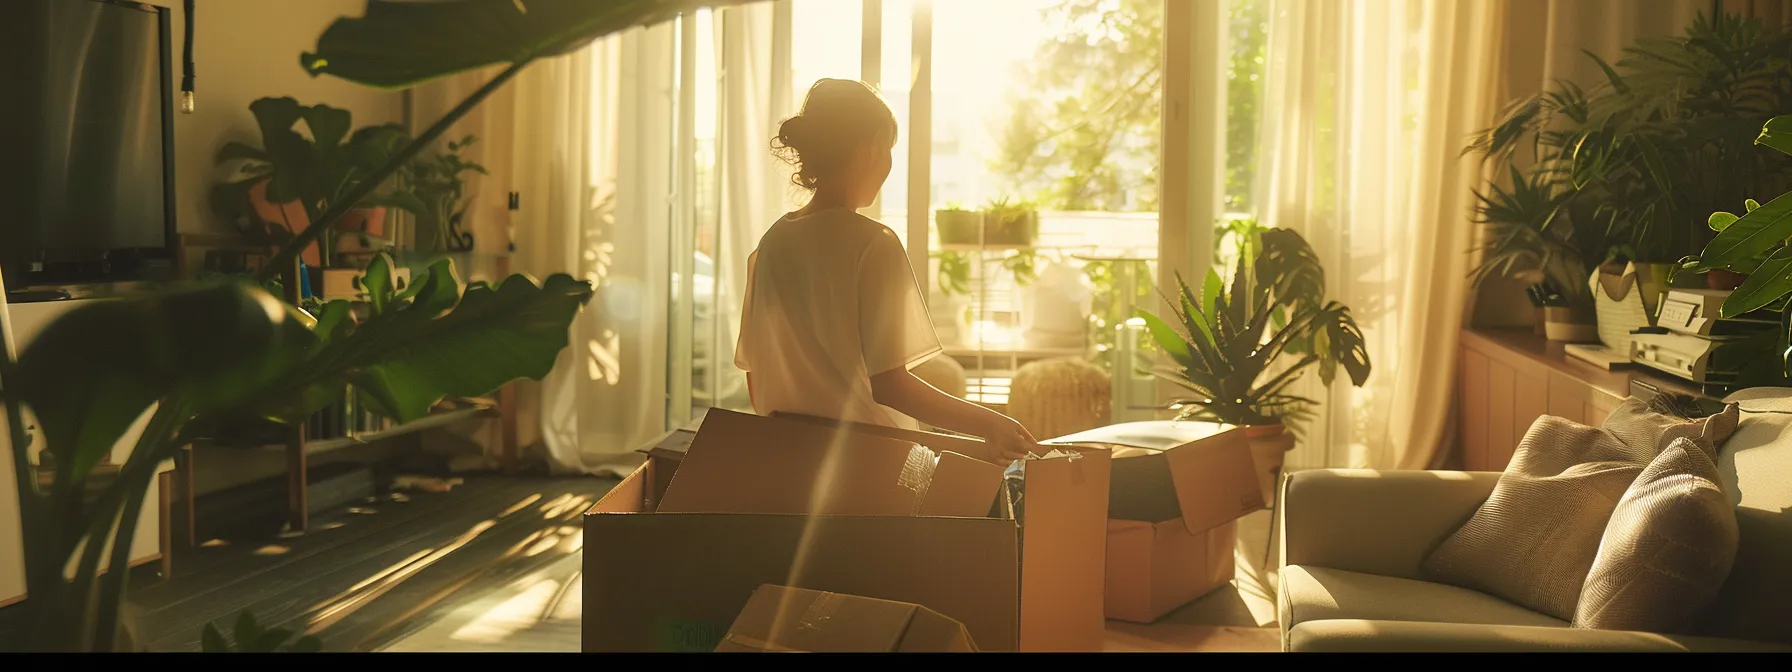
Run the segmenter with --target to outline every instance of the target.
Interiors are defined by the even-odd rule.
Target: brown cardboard
[[[757,588],[715,651],[724,652],[973,652],[977,651],[964,625],[920,605],[767,584]]]
[[[936,452],[953,452],[993,463],[1004,463],[991,447],[981,438],[933,432],[903,429],[782,412],[773,412],[770,417],[837,428],[844,427],[856,432],[895,439],[924,446]]]
[[[1100,651],[1104,641],[1102,586],[1090,578],[1103,574],[1105,541],[1096,542],[1097,530],[1105,531],[1108,507],[1111,452],[1100,446],[1075,447],[1056,459],[1027,459],[1023,493],[1027,521],[1045,521],[1028,527],[1024,536],[1021,647],[1025,651]],[[903,429],[794,414],[774,413],[772,417],[918,444],[942,452],[941,468],[946,466],[945,455],[993,455],[993,450],[980,438]]]
[[[880,515],[909,515],[915,513],[933,465],[927,451],[913,444],[747,414],[714,409],[709,411],[674,475],[657,510],[666,513],[732,512],[743,513],[798,513]]]
[[[1230,582],[1235,574],[1236,520],[1197,534],[1190,534],[1180,519],[1152,524],[1140,521],[1110,520],[1108,526],[1105,596],[1106,618],[1142,623],[1150,623]]]
[[[962,623],[984,650],[1016,650],[1020,612],[1019,531],[1011,517],[979,518],[712,513],[651,513],[644,507],[654,463],[644,464],[601,500],[585,516],[584,577],[583,650],[597,652],[670,651],[712,651],[758,586],[769,583],[925,605]]]
[[[1047,441],[1051,445],[1085,445],[1135,448],[1116,452],[1112,466],[1112,483],[1108,513],[1110,518],[1158,523],[1180,518],[1190,534],[1200,533],[1266,507],[1250,445],[1242,427],[1186,421],[1157,421],[1116,424]]]
[[[962,623],[982,650],[1100,651],[1104,635],[1101,590],[1105,552],[1108,453],[1104,450],[1081,450],[1077,455],[1027,461],[1023,489],[1029,512],[1022,528],[1007,510],[1008,496],[996,497],[998,515],[986,517],[869,516],[736,513],[653,513],[646,506],[660,464],[650,460],[591,508],[585,518],[584,589],[583,649],[587,651],[712,651],[758,585],[773,584],[919,604]],[[1056,513],[1080,507],[1086,511],[1073,516]]]
[[[687,429],[679,429],[671,432],[653,447],[637,451],[646,455],[648,460],[662,465],[653,471],[659,480],[652,484],[651,496],[649,502],[649,509],[657,509],[658,498],[663,495],[669,486],[671,476],[676,470],[676,466],[683,458],[696,435],[695,431]]]

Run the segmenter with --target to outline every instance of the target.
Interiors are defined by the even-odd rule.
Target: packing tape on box
[[[838,611],[841,604],[845,601],[842,596],[834,593],[822,593],[812,602],[798,622],[798,627],[803,629],[820,630],[828,626],[829,622]]]

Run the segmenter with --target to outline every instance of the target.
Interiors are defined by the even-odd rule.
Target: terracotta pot
[[[371,236],[382,237],[386,218],[387,208],[383,206],[373,207],[352,209],[341,218],[337,224],[338,230],[346,232],[364,232]]]
[[[1737,289],[1747,280],[1748,275],[1722,269],[1714,269],[1705,275],[1705,281],[1708,288],[1713,290],[1728,291]]]
[[[1286,454],[1295,447],[1294,436],[1286,431],[1285,425],[1279,424],[1244,427],[1246,438],[1250,441],[1253,463],[1256,470],[1265,505],[1273,507],[1279,488],[1279,476],[1285,461]]]

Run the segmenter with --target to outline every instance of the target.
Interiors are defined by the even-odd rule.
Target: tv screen
[[[171,149],[171,84],[167,9],[134,2],[106,0],[7,0],[0,26],[0,87],[9,100],[0,106],[0,154],[19,178],[0,180],[0,253],[8,290],[52,284],[141,280],[153,268],[165,266],[173,235]]]

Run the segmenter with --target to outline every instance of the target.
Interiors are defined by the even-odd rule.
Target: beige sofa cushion
[[[1656,441],[1689,438],[1709,447],[1723,441],[1736,427],[1737,411],[1734,406],[1711,418],[1691,421],[1651,411],[1644,403],[1632,398],[1615,410],[1600,429],[1552,416],[1541,416],[1526,434],[1490,497],[1459,531],[1444,541],[1426,560],[1421,569],[1427,577],[1494,595],[1563,621],[1572,620],[1585,581],[1612,512],[1633,481],[1660,450]]]
[[[1505,652],[1792,652],[1792,647],[1759,642],[1638,632],[1509,625],[1484,625],[1339,619],[1304,623],[1292,628],[1284,645],[1286,650],[1297,652],[1459,652],[1486,653]]]
[[[1741,406],[1741,423],[1719,453],[1718,470],[1727,495],[1735,507],[1740,537],[1736,559],[1729,578],[1716,603],[1699,619],[1698,634],[1772,641],[1792,645],[1792,499],[1792,388],[1755,388],[1735,393],[1725,400]]]
[[[1279,607],[1284,630],[1303,623],[1333,619],[1351,619],[1521,625],[1567,628],[1569,624],[1489,595],[1445,584],[1308,566],[1286,566],[1279,576]]]
[[[1580,628],[1658,632],[1679,632],[1715,598],[1729,574],[1736,553],[1738,532],[1735,513],[1721,488],[1715,464],[1707,449],[1686,438],[1677,438],[1641,473],[1614,511],[1584,585],[1573,623]]]

